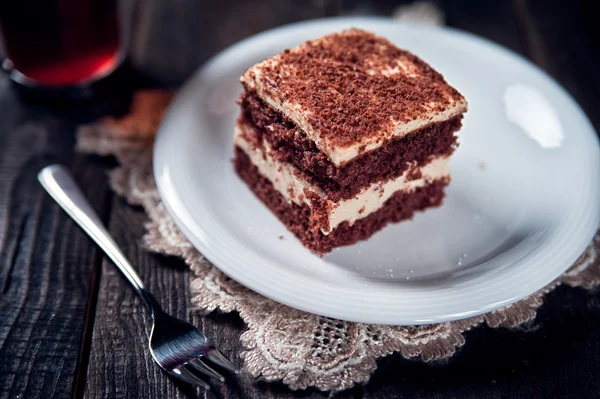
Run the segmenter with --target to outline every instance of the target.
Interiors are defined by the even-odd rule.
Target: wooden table
[[[49,102],[28,103],[18,97],[6,78],[0,78],[0,397],[163,397],[207,396],[212,398],[327,397],[319,391],[292,392],[281,384],[268,384],[243,375],[230,385],[215,385],[214,392],[195,392],[178,387],[153,364],[146,348],[149,318],[132,289],[82,232],[39,187],[35,176],[43,166],[57,161],[69,166],[118,242],[169,312],[196,324],[235,362],[241,364],[239,337],[245,327],[236,314],[217,315],[201,318],[189,311],[189,272],[181,260],[148,254],[140,245],[145,217],[141,210],[129,206],[107,188],[106,173],[115,161],[74,153],[74,129],[78,124],[104,114],[126,112],[129,89],[143,81],[127,79],[130,84],[100,100],[68,106]],[[458,354],[443,364],[425,364],[392,356],[379,361],[379,368],[368,385],[344,392],[338,397],[444,397],[600,397],[600,293],[561,287],[550,295],[534,323],[519,330],[477,328],[467,334],[468,341]],[[197,1],[155,2],[138,12],[132,55],[133,64],[147,76],[166,84],[178,84],[206,59],[225,46],[255,32],[294,20],[346,13],[391,14],[394,2],[332,1],[310,2],[311,6],[299,6],[299,2],[249,1],[198,2]],[[490,39],[530,59],[559,81],[580,103],[596,127],[600,131],[600,43],[592,38],[598,35],[599,3],[562,0],[469,1],[439,1],[449,25]]]

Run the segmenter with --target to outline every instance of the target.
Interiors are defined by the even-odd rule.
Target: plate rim
[[[220,60],[225,59],[250,44],[260,42],[273,36],[282,31],[293,31],[297,29],[308,29],[312,26],[335,22],[337,24],[350,26],[354,23],[382,23],[408,27],[419,30],[439,31],[444,34],[457,35],[495,49],[517,61],[523,63],[539,72],[574,105],[591,132],[596,132],[588,117],[571,95],[557,82],[544,71],[533,63],[503,46],[470,33],[447,27],[433,27],[412,23],[406,23],[383,17],[334,17],[293,23],[265,31],[235,43],[213,57],[194,74],[179,91],[166,113],[160,125],[154,146],[153,159],[154,176],[160,198],[177,226],[194,247],[216,267],[224,273],[241,284],[262,295],[284,304],[314,314],[314,308],[293,303],[279,295],[265,289],[247,278],[241,276],[233,269],[220,267],[228,260],[218,251],[214,251],[209,244],[192,232],[183,220],[185,211],[174,209],[171,202],[176,200],[168,190],[167,184],[161,176],[161,165],[163,165],[160,151],[156,151],[166,139],[165,127],[176,112],[177,105],[186,100],[188,91],[192,91],[195,82],[199,81],[203,73],[218,64]],[[570,267],[585,250],[588,244],[592,240],[600,221],[600,212],[596,212],[595,227],[587,227],[585,236],[590,238],[580,244],[570,257],[571,261],[564,261],[565,266],[555,267],[556,273],[553,278],[548,277],[541,283],[535,284],[537,288],[524,291],[520,294],[469,311],[439,314],[433,317],[404,319],[395,316],[396,322],[390,322],[390,318],[383,318],[379,316],[356,318],[346,311],[334,310],[320,302],[321,315],[357,322],[403,325],[425,324],[450,321],[472,317],[503,307],[526,297],[546,286]],[[596,163],[600,164],[598,137],[596,133]],[[596,200],[598,200],[598,190],[596,186]]]

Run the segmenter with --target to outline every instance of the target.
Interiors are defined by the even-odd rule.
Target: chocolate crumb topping
[[[352,29],[311,41],[273,57],[248,70],[242,79],[245,83],[252,82],[260,87],[260,91],[278,102],[294,105],[294,109],[299,110],[314,130],[318,131],[324,146],[328,148],[342,148],[367,142],[382,142],[388,139],[399,124],[406,123],[419,118],[428,118],[465,100],[454,88],[447,84],[441,75],[412,53],[398,48],[382,37],[357,29]]]

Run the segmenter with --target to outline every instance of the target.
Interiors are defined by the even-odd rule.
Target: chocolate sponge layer
[[[399,192],[386,201],[384,205],[377,211],[351,224],[347,222],[340,224],[327,235],[323,234],[319,227],[319,221],[308,205],[298,205],[292,202],[288,202],[273,186],[270,181],[261,175],[244,151],[236,146],[234,162],[235,170],[253,192],[285,225],[304,245],[313,251],[321,254],[329,252],[335,247],[349,245],[368,238],[388,224],[411,218],[416,211],[423,210],[427,208],[441,205],[444,195],[444,188],[448,183],[448,179],[435,180],[423,187],[418,188],[410,192]]]

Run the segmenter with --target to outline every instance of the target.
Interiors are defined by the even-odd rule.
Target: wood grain
[[[85,396],[90,398],[107,397],[130,397],[134,394],[140,397],[159,397],[164,394],[173,397],[181,397],[180,392],[154,364],[147,348],[150,323],[149,316],[134,291],[114,266],[107,259],[102,264],[102,271],[88,369],[88,375]],[[145,217],[139,209],[134,209],[125,204],[122,199],[115,199],[109,222],[110,231],[149,288],[161,301],[165,308],[178,317],[186,317],[186,304],[188,280],[186,273],[182,268],[171,268],[166,265],[162,265],[139,245]]]
[[[214,384],[214,392],[207,393],[199,391],[195,392],[170,380],[153,362],[147,349],[150,326],[150,318],[134,291],[109,261],[104,261],[102,265],[102,277],[100,285],[89,364],[85,396],[89,398],[135,397],[182,397],[197,395],[203,397],[247,397],[246,393],[251,391],[253,379],[246,374],[225,385]],[[237,315],[216,315],[202,318],[190,310],[189,270],[180,259],[151,254],[141,246],[146,216],[140,209],[130,207],[121,199],[115,199],[109,223],[110,230],[149,288],[159,300],[166,311],[175,316],[193,323],[236,364],[241,364],[239,336],[243,330],[243,324]]]
[[[15,397],[20,394],[29,397],[68,397],[72,391],[86,313],[86,305],[90,292],[90,275],[98,260],[96,249],[43,191],[36,180],[37,172],[45,165],[56,161],[64,163],[75,171],[77,179],[98,182],[86,185],[85,192],[93,201],[94,206],[102,210],[108,194],[103,171],[100,167],[90,168],[84,158],[73,154],[72,125],[61,121],[49,112],[23,105],[8,87],[5,78],[0,78],[2,117],[0,121],[0,224],[1,228],[0,277],[0,366],[0,397]]]

